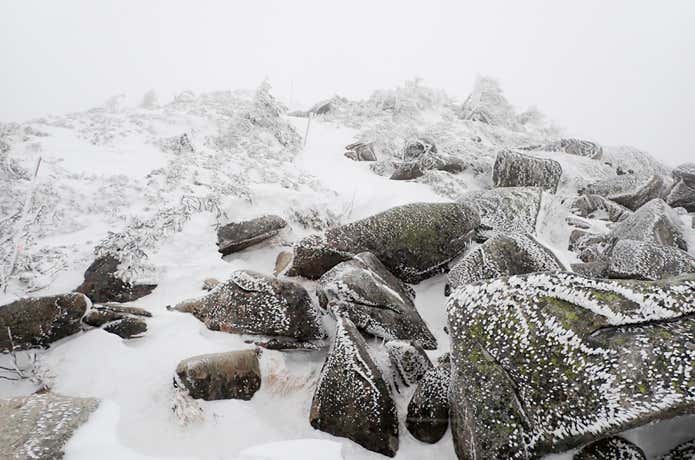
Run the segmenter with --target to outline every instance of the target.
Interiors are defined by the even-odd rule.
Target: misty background
[[[273,86],[273,92],[295,110],[337,94],[353,99],[368,97],[374,89],[395,87],[418,76],[425,85],[440,88],[462,101],[470,91],[478,74],[497,78],[511,103],[521,110],[533,104],[569,134],[609,144],[629,144],[647,150],[657,158],[672,165],[695,159],[695,89],[695,2],[599,1],[568,2],[560,1],[488,2],[436,1],[259,1],[255,2],[94,1],[28,2],[0,2],[0,121],[22,121],[48,114],[84,110],[101,104],[112,95],[126,93],[129,103],[136,105],[148,89],[155,89],[163,103],[187,88],[196,92],[256,87],[267,76]]]

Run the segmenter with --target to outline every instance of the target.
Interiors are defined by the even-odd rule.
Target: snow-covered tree
[[[493,125],[513,129],[517,126],[515,109],[506,99],[497,81],[488,77],[479,77],[474,86],[473,90],[464,103],[462,107],[462,118],[466,120],[477,121]]]

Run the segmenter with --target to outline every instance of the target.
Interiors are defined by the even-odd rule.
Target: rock
[[[658,460],[691,460],[695,459],[695,440],[691,440],[686,442],[679,445],[675,448],[665,455],[658,458]]]
[[[419,383],[408,405],[406,423],[407,430],[417,439],[426,443],[436,443],[445,435],[449,422],[449,408],[448,393],[451,375],[451,368],[448,356],[435,368],[429,369]]]
[[[567,216],[565,219],[566,223],[570,226],[581,229],[586,230],[590,229],[592,225],[591,224],[591,223],[581,218],[574,216]]]
[[[84,276],[85,280],[75,291],[85,294],[93,303],[118,302],[129,302],[145,296],[149,294],[156,288],[157,284],[132,284],[123,280],[116,275],[117,270],[120,262],[114,256],[104,256],[96,259],[86,270]]]
[[[270,350],[287,351],[315,351],[320,350],[326,346],[323,343],[299,341],[282,337],[273,337],[265,340],[249,341],[245,341],[245,343],[250,343],[256,346]]]
[[[598,260],[600,261],[587,262],[571,264],[572,271],[583,276],[594,278],[605,278],[607,275],[608,267],[608,263],[604,261]]]
[[[221,353],[208,354],[191,357],[180,362],[176,369],[175,386],[186,388],[193,399],[202,399],[207,401],[227,399],[233,399],[250,400],[261,387],[261,375],[257,350],[248,349]]]
[[[634,211],[653,199],[665,197],[666,189],[667,185],[663,177],[659,175],[649,175],[626,174],[620,176],[607,178],[588,185],[585,189],[580,190],[580,194],[599,195]]]
[[[600,159],[603,154],[603,149],[599,144],[589,141],[570,138],[565,138],[537,148],[533,148],[533,150],[540,150],[554,152],[564,152],[573,155],[594,159]]]
[[[621,278],[647,280],[657,280],[686,273],[695,273],[695,259],[687,253],[677,248],[659,245],[648,242],[629,240],[621,240],[616,242],[611,251],[606,274],[609,278]]]
[[[61,295],[20,299],[0,307],[0,351],[10,351],[14,342],[15,348],[24,349],[38,347],[46,347],[51,343],[81,331],[81,318],[91,304],[88,298],[79,293],[71,293]],[[8,327],[11,332],[11,339],[8,333]]]
[[[438,343],[424,321],[418,313],[415,307],[411,290],[392,274],[385,267],[373,254],[365,252],[357,255],[353,259],[338,264],[321,277],[317,285],[317,296],[321,305],[325,308],[330,304],[351,320],[357,328],[369,334],[388,340],[398,339],[419,341],[425,349],[436,349]]]
[[[392,180],[410,180],[415,179],[422,176],[424,173],[419,164],[415,162],[409,163],[402,163],[394,165],[396,168],[390,178]]]
[[[280,252],[277,256],[273,273],[276,276],[285,272],[285,271],[290,265],[292,261],[293,256],[293,252],[290,250],[286,250]]]
[[[482,226],[492,229],[496,232],[506,233],[515,232],[535,233],[536,225],[542,198],[542,189],[535,187],[508,187],[489,190],[467,192],[463,194],[459,201],[472,206],[478,210]]]
[[[410,386],[420,381],[427,371],[432,367],[432,363],[422,347],[416,342],[397,340],[392,340],[385,344],[391,363],[396,370],[401,380],[405,386]]]
[[[594,195],[590,194],[576,197],[572,202],[570,206],[573,213],[582,217],[588,217],[593,219],[600,218],[606,219],[612,222],[618,222],[623,220],[632,214],[631,210],[621,205],[599,195]]]
[[[213,278],[206,278],[203,282],[203,284],[202,289],[206,291],[210,291],[216,287],[220,282],[217,279]]]
[[[382,374],[368,353],[366,343],[349,319],[337,315],[337,321],[335,338],[322,369],[311,406],[310,421],[312,427],[335,436],[348,438],[369,450],[393,457],[398,450],[398,417],[396,407]]]
[[[344,154],[346,157],[355,161],[377,161],[376,155],[374,151],[374,146],[372,142],[368,143],[364,143],[358,142],[359,143],[354,143],[347,146],[346,147],[347,152]]]
[[[124,317],[124,318],[113,321],[103,326],[104,331],[117,335],[124,339],[129,339],[139,337],[145,332],[147,331],[147,325],[145,321],[139,318],[129,317]]]
[[[496,159],[493,169],[493,182],[496,187],[512,187],[525,186],[540,187],[551,193],[555,193],[559,184],[560,178],[562,174],[562,169],[561,164],[554,160],[534,157],[506,150],[498,153]]]
[[[415,160],[424,155],[430,153],[437,153],[437,149],[434,143],[430,140],[426,138],[420,138],[409,142],[404,149],[403,158],[404,161],[410,161]]]
[[[621,437],[609,437],[594,442],[585,447],[573,456],[573,460],[647,460],[644,452],[637,446],[631,442]]]
[[[682,180],[686,184],[695,187],[695,163],[683,163],[672,171],[673,178],[677,180]]]
[[[657,282],[595,280],[568,273],[536,273],[499,279],[461,287],[447,304],[450,335],[452,342],[452,377],[450,391],[452,430],[458,458],[495,459],[499,458],[522,459],[538,458],[548,453],[565,451],[599,438],[655,421],[693,412],[695,407],[691,370],[695,364],[692,345],[695,338],[695,274]]]
[[[683,226],[678,215],[662,199],[654,199],[644,205],[630,216],[619,223],[609,232],[608,237],[618,240],[624,239],[649,242],[661,245],[675,247],[687,251],[687,244],[685,239]]]
[[[348,224],[327,230],[324,235],[312,235],[302,240],[294,246],[294,255],[291,268],[286,272],[291,276],[303,276],[315,280],[339,263],[350,259],[356,254],[367,251],[372,253],[393,273],[404,281],[416,283],[441,272],[447,263],[466,248],[480,222],[478,212],[469,205],[460,203],[414,203],[396,207],[370,217]]]
[[[227,224],[217,231],[219,252],[225,255],[242,250],[277,235],[280,231],[287,226],[287,222],[283,218],[273,215],[267,215],[247,221]]]
[[[320,314],[305,289],[297,284],[248,270],[238,270],[231,275],[230,279],[222,283],[212,291],[199,299],[186,301],[174,306],[175,310],[191,313],[206,324],[209,329],[233,333],[243,333],[273,336],[282,336],[304,341],[320,339],[325,336],[320,319]]]
[[[150,312],[141,308],[124,306],[116,304],[106,304],[104,305],[96,305],[89,309],[82,319],[84,323],[94,327],[100,327],[110,322],[132,316],[151,317],[152,315]]]
[[[695,184],[690,185],[681,179],[676,183],[667,196],[666,201],[671,207],[681,207],[690,212],[695,212]]]
[[[519,233],[498,234],[470,251],[459,261],[453,267],[447,276],[447,287],[454,289],[477,281],[505,276],[547,271],[560,271],[565,269],[562,264],[550,250],[534,239],[531,235]]]
[[[0,400],[0,458],[22,460],[26,459],[59,460],[64,457],[64,446],[71,438],[76,430],[87,421],[92,412],[96,410],[98,403],[97,399],[69,397],[48,392],[22,397]]]

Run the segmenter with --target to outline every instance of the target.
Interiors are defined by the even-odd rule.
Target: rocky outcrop
[[[273,215],[267,215],[247,221],[227,224],[218,229],[217,235],[219,252],[225,255],[242,250],[277,235],[281,230],[287,226],[287,222],[283,218]]]
[[[440,361],[437,367],[427,371],[418,385],[408,405],[406,423],[407,430],[417,439],[426,443],[436,443],[444,436],[449,424],[449,409],[448,392],[451,375],[451,367],[448,353]]]
[[[507,233],[514,232],[535,233],[536,224],[540,209],[542,194],[542,189],[537,187],[506,187],[489,190],[473,191],[463,194],[459,201],[467,204],[478,210],[482,226],[491,229],[495,232]]]
[[[46,347],[53,342],[81,331],[81,319],[91,304],[88,298],[79,293],[70,293],[61,295],[33,298],[20,299],[0,307],[0,351],[7,351],[12,349],[12,343],[15,348],[24,349],[36,347]]]
[[[646,176],[648,175],[625,174],[619,176],[607,178],[591,184],[579,192],[583,194],[594,195],[599,195],[634,211],[653,199],[665,197],[668,185],[662,176],[658,175]]]
[[[432,367],[432,363],[422,347],[418,342],[412,342],[400,340],[392,340],[385,344],[391,363],[396,370],[401,380],[406,387],[414,384],[421,380],[427,371]]]
[[[658,458],[658,460],[691,460],[695,458],[695,440],[691,440],[681,444],[676,447],[670,451],[666,454]]]
[[[319,280],[317,287],[317,296],[321,305],[325,308],[330,305],[351,320],[357,328],[369,334],[388,340],[398,339],[419,341],[425,349],[435,349],[437,345],[436,340],[417,311],[413,302],[414,296],[411,289],[389,272],[383,264],[371,253],[360,253],[350,260],[337,265],[323,275]]]
[[[310,421],[312,427],[336,436],[349,438],[369,450],[393,457],[398,450],[398,419],[396,407],[382,374],[368,353],[366,343],[350,320],[338,315],[335,338],[322,369],[311,406]]]
[[[373,142],[367,143],[358,142],[349,145],[345,147],[347,151],[344,156],[355,161],[377,161],[376,155],[374,151],[374,146]]]
[[[303,341],[322,339],[326,335],[321,325],[320,314],[305,289],[298,284],[248,270],[240,270],[233,273],[228,281],[222,283],[209,293],[199,299],[186,301],[175,306],[174,310],[191,313],[206,324],[209,329],[233,333],[243,333],[272,336],[281,336]]]
[[[562,167],[557,161],[549,159],[535,157],[523,154],[505,150],[498,153],[496,159],[493,169],[493,182],[496,187],[515,187],[524,186],[539,187],[551,193],[555,193],[559,184],[560,178],[562,174]]]
[[[521,233],[512,233],[510,234],[498,234],[470,251],[459,261],[455,264],[447,276],[447,290],[482,280],[495,278],[503,276],[549,271],[560,271],[565,269],[562,264],[552,252],[530,235]]]
[[[48,392],[24,397],[0,400],[0,458],[10,460],[38,459],[45,460],[61,460],[64,456],[64,447],[79,427],[85,423],[98,406],[98,401],[94,399],[70,397]]]
[[[469,205],[458,203],[415,203],[396,207],[370,217],[326,231],[324,235],[312,235],[295,244],[292,264],[287,273],[291,276],[303,276],[315,280],[339,263],[350,259],[356,254],[367,251],[375,255],[388,269],[402,280],[415,283],[441,272],[447,263],[466,248],[480,222],[478,212]]]
[[[157,284],[133,284],[125,281],[118,277],[117,272],[120,263],[114,256],[104,256],[96,259],[86,270],[84,276],[84,282],[74,290],[84,294],[94,303],[117,302],[129,302],[145,296],[149,294],[156,288]]]
[[[687,253],[677,248],[659,245],[653,243],[630,240],[620,240],[611,248],[606,274],[609,278],[618,278],[648,280],[657,280],[687,273],[695,273],[695,259]]]
[[[185,359],[178,364],[174,381],[175,386],[185,388],[193,399],[212,400],[233,399],[250,400],[261,387],[261,374],[257,350],[249,349],[229,352],[200,355]]]
[[[662,419],[695,412],[695,395],[693,391],[691,370],[695,364],[695,353],[691,345],[695,339],[695,275],[658,282],[595,280],[568,273],[543,273],[503,278],[460,288],[448,303],[449,327],[452,344],[452,378],[450,392],[452,427],[457,455],[462,459],[527,459],[567,450],[605,436]]]
[[[592,443],[582,449],[573,456],[573,460],[647,460],[644,452],[637,446],[631,442],[621,437],[608,437]]]

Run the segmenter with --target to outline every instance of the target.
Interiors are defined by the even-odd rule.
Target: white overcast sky
[[[279,98],[309,104],[337,93],[354,99],[368,96],[374,89],[393,87],[416,76],[462,100],[479,74],[497,77],[510,101],[520,109],[534,104],[570,134],[613,144],[632,144],[671,164],[695,159],[695,1],[452,1],[263,1],[68,1],[0,0],[0,121],[20,121],[50,113],[82,110],[100,104],[111,95],[125,92],[133,103],[152,87],[164,102],[183,89],[202,91],[255,87],[267,76]]]

